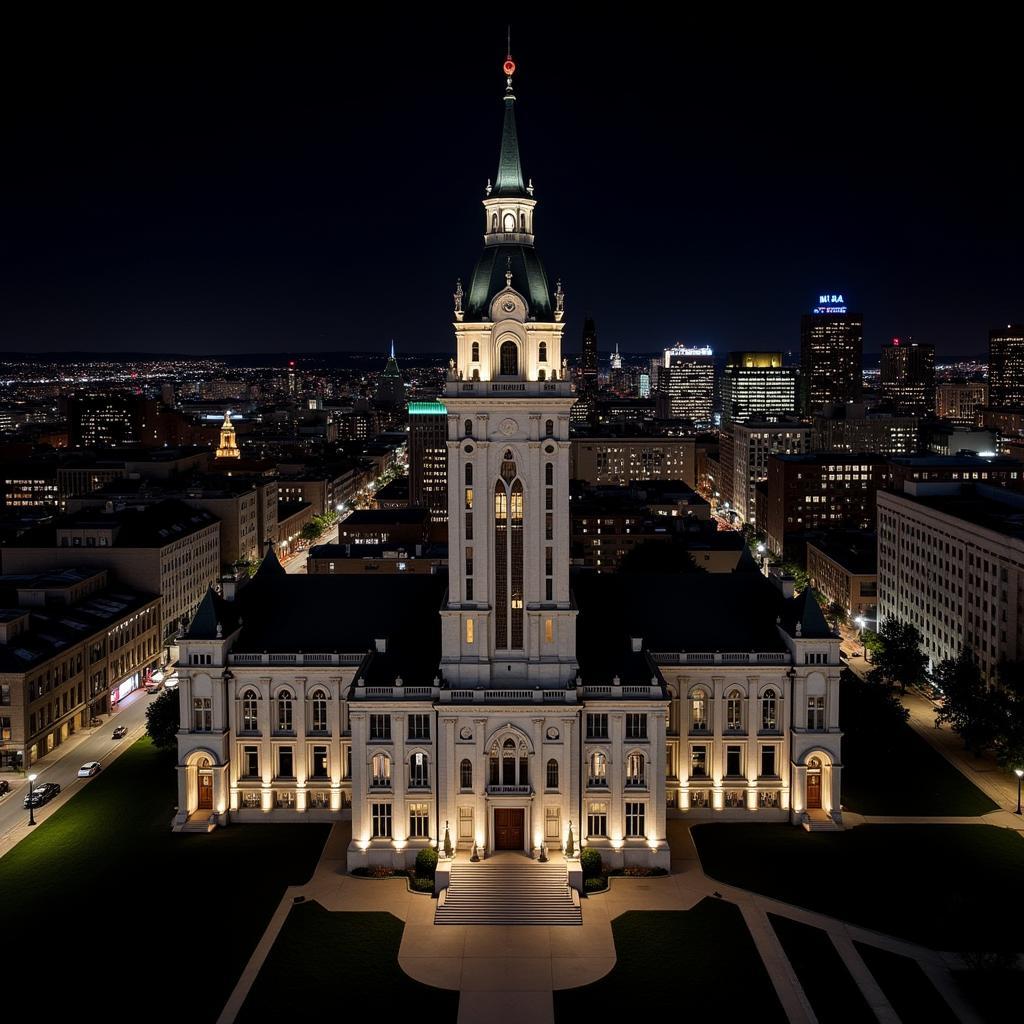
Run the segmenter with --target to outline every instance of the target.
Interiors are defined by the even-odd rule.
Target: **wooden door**
[[[212,774],[208,773],[200,773],[198,776],[198,810],[212,810],[213,804],[213,783]]]
[[[807,805],[808,809],[819,809],[822,807],[821,796],[821,776],[820,772],[810,773],[807,774]]]
[[[495,849],[502,850],[524,850],[524,813],[523,809],[496,808],[494,812],[495,830]]]

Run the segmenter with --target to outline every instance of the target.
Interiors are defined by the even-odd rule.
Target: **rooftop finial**
[[[505,274],[506,282],[506,287],[510,289],[513,275],[511,267],[511,256],[507,257]]]
[[[516,69],[516,65],[511,55],[510,32],[510,26],[508,26],[507,41],[507,53],[506,58],[503,64],[503,70],[507,78],[506,93],[511,94],[513,90],[512,83],[512,77]]]
[[[390,349],[390,358],[393,359],[395,358],[394,340],[392,338]]]

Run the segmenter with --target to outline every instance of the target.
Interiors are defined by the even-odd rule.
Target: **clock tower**
[[[576,679],[575,618],[569,591],[569,414],[576,397],[561,357],[564,299],[560,283],[552,293],[535,245],[534,220],[536,204],[532,180],[524,180],[520,162],[512,80],[516,65],[509,56],[505,62],[504,116],[498,172],[485,188],[483,250],[466,293],[458,282],[454,297],[456,356],[450,363],[444,401],[448,412],[449,592],[443,611],[442,670],[450,687],[561,689]]]

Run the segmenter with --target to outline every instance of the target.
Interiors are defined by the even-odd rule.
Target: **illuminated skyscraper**
[[[409,426],[409,502],[411,506],[425,507],[430,510],[432,523],[446,523],[448,518],[447,473],[448,454],[447,447],[447,409],[440,401],[427,402],[410,402],[408,406]]]
[[[697,426],[706,426],[711,424],[714,395],[714,373],[713,352],[710,347],[691,347],[680,345],[664,350],[664,361],[658,376],[658,390],[660,394],[659,415],[665,418],[690,420]]]
[[[1009,324],[1004,328],[995,328],[990,331],[989,342],[989,405],[994,408],[1009,408],[1024,407],[1024,324]]]
[[[801,368],[800,383],[802,411],[809,412],[819,408],[860,401],[862,389],[863,316],[850,312],[842,294],[822,294],[812,313],[803,315],[801,325]]]
[[[738,351],[729,354],[722,378],[722,425],[726,426],[732,422],[744,422],[751,418],[774,420],[781,416],[794,415],[797,409],[798,368],[782,366],[782,352]]]
[[[934,346],[893,338],[891,343],[883,346],[881,354],[881,386],[884,397],[895,407],[895,411],[918,416],[934,413],[936,389],[935,380],[935,359]]]

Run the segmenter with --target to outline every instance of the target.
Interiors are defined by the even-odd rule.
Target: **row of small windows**
[[[464,436],[471,439],[474,434],[473,420],[468,418],[464,421]],[[555,424],[553,419],[546,419],[545,426],[544,437],[553,437],[555,432]],[[467,474],[466,485],[472,484],[472,464],[467,463],[466,468]],[[473,450],[467,446],[467,453]],[[549,479],[547,482],[552,483]]]
[[[376,753],[371,760],[371,777],[370,784],[372,788],[390,788],[392,783],[392,758],[386,753]],[[409,788],[429,788],[429,757],[422,752],[415,752],[409,756]]]

